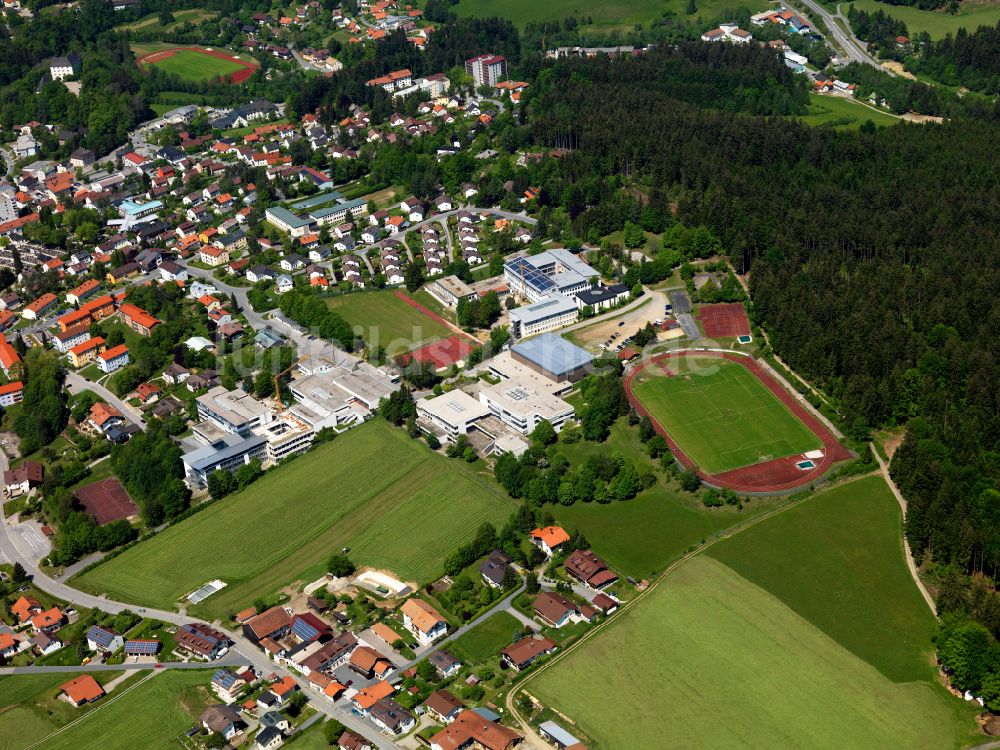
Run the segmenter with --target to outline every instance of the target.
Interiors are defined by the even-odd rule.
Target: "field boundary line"
[[[153,669],[151,673],[134,684],[127,687],[124,691],[118,692],[107,700],[103,702],[92,710],[61,727],[48,735],[25,747],[23,750],[31,750],[50,740],[54,737],[72,728],[81,722],[85,721],[103,708],[112,704],[149,680],[156,676],[157,670]]]
[[[553,658],[528,675],[519,683],[512,686],[505,700],[506,706],[523,730],[531,734],[535,734],[533,729],[517,710],[513,698],[514,694],[540,674],[601,632],[609,624],[621,619],[622,614],[655,590],[678,568],[686,562],[703,553],[720,542],[727,540],[760,523],[847,484],[875,476],[883,476],[880,471],[875,470],[835,481],[804,497],[794,500],[783,506],[767,512],[738,526],[728,529],[718,536],[703,543],[693,550],[686,553],[668,565],[663,571],[646,589],[621,605],[615,617],[607,617],[597,625],[589,630],[578,640],[569,646],[557,652]]]
[[[936,604],[919,575],[904,529],[901,536],[907,567],[922,596],[933,614],[937,618]],[[886,464],[876,449],[873,442],[869,442],[869,447],[878,464],[880,472],[900,507],[902,516],[902,521],[905,525],[907,502],[891,477]]]

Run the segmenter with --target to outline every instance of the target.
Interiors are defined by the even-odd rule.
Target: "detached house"
[[[400,610],[403,617],[403,626],[415,636],[420,644],[425,646],[430,644],[447,633],[448,626],[447,622],[436,609],[422,600],[415,598],[411,598],[404,603]]]

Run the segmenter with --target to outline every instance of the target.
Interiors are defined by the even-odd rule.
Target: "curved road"
[[[80,607],[95,608],[114,614],[126,609],[148,617],[178,625],[205,622],[180,613],[150,608],[141,608],[136,605],[116,601],[83,592],[45,574],[39,567],[39,563],[48,554],[47,541],[44,546],[28,544],[22,529],[32,529],[32,524],[9,525],[0,504],[0,557],[12,562],[17,561],[22,564],[35,586],[53,596]],[[381,750],[402,750],[399,746],[376,731],[374,727],[347,710],[335,706],[325,699],[318,696],[299,675],[293,675],[314,708],[364,736]],[[229,636],[234,642],[229,658],[252,664],[264,675],[274,672],[282,676],[293,674],[289,670],[271,661],[259,650],[239,633],[229,632]],[[6,454],[0,451],[0,471],[5,471],[9,464]],[[201,668],[209,669],[218,664],[230,663],[228,658],[215,662],[199,664]],[[140,669],[142,665],[112,665],[118,669]],[[63,671],[88,671],[81,667]],[[205,623],[217,627],[218,623]],[[193,665],[186,668],[197,668]],[[173,666],[169,668],[185,668]]]
[[[852,61],[868,64],[882,69],[876,59],[868,53],[865,43],[857,38],[852,32],[845,31],[837,22],[835,15],[830,13],[816,0],[800,0],[816,16],[822,19],[828,28],[829,32],[844,51],[848,58]],[[838,8],[836,16],[843,19]]]
[[[87,390],[94,392],[120,411],[123,415],[127,416],[141,428],[145,428],[146,424],[139,411],[116,396],[103,385],[86,379],[77,373],[66,369],[66,382],[69,392],[74,394]]]

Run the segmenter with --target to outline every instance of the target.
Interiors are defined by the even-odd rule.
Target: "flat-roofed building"
[[[554,334],[548,333],[530,340],[520,342],[511,347],[510,351],[513,359],[556,382],[565,381],[576,382],[586,375],[593,358],[589,352]]]
[[[507,425],[524,435],[530,434],[542,419],[549,421],[557,432],[570,420],[574,417],[575,411],[571,405],[562,399],[545,391],[517,381],[506,381],[482,390],[479,395],[480,402],[495,416]]]
[[[533,256],[513,258],[504,264],[504,278],[512,293],[517,297],[533,302],[550,295],[558,294],[571,296],[578,292],[594,286],[600,277],[600,273],[567,249],[555,248]]]
[[[315,436],[315,430],[306,423],[294,418],[287,413],[264,425],[255,429],[255,434],[265,438],[267,442],[266,451],[267,462],[276,463],[289,456],[308,450],[312,443]]]
[[[198,448],[183,455],[182,460],[187,481],[192,485],[198,487],[206,487],[208,476],[217,470],[233,471],[255,459],[266,461],[267,439],[258,435],[242,436],[238,434],[227,434],[213,443]]]
[[[459,390],[452,391],[430,399],[420,399],[416,403],[418,417],[432,424],[447,440],[454,441],[460,435],[467,434],[474,422],[490,414],[490,409],[486,404]]]
[[[512,334],[517,338],[525,338],[564,327],[578,320],[579,310],[574,300],[568,297],[557,294],[552,294],[527,305],[510,310],[509,315]]]
[[[274,415],[271,409],[239,388],[232,391],[218,385],[196,399],[199,419],[211,421],[227,432],[247,437],[254,429],[270,423]]]
[[[452,308],[457,307],[458,302],[463,299],[470,300],[476,297],[476,291],[470,286],[456,276],[452,275],[438,279],[426,286],[427,291],[444,304]]]

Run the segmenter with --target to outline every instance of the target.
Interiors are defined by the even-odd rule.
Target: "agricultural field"
[[[173,11],[174,21],[164,26],[160,22],[158,13],[152,13],[139,20],[129,24],[124,24],[115,27],[115,31],[169,32],[186,23],[197,25],[218,16],[218,12],[197,8],[193,9],[177,10]]]
[[[1000,4],[993,2],[981,2],[966,0],[959,4],[960,11],[955,15],[942,11],[926,11],[915,7],[891,5],[873,0],[855,0],[851,4],[859,9],[872,13],[881,10],[896,19],[906,23],[910,36],[926,31],[932,39],[939,39],[949,34],[954,35],[961,27],[972,33],[981,25],[995,25],[1000,19]],[[841,9],[846,18],[848,4],[845,4]]]
[[[857,130],[864,122],[870,120],[877,126],[891,126],[899,123],[902,119],[887,112],[874,109],[858,101],[838,96],[820,95],[810,92],[806,115],[797,118],[803,122],[813,126],[829,125],[837,129]]]
[[[733,747],[945,748],[959,746],[974,737],[974,710],[949,695],[933,678],[929,634],[934,622],[906,570],[901,551],[898,507],[879,479],[863,479],[828,490],[685,561],[655,589],[600,633],[528,681],[524,688],[548,705],[575,719],[601,750],[640,747]],[[606,670],[609,663],[642,664],[642,669]],[[656,706],[670,706],[670,722],[659,721]]]
[[[686,0],[633,0],[614,0],[610,2],[596,2],[592,0],[555,0],[545,3],[532,2],[528,0],[461,0],[452,8],[458,15],[482,17],[497,16],[507,18],[520,27],[532,22],[559,21],[569,17],[574,17],[581,22],[591,19],[593,23],[578,28],[585,33],[589,29],[602,33],[614,30],[630,31],[635,24],[648,24],[654,20],[668,14],[701,26],[710,23],[710,19],[720,19],[734,14],[738,4],[727,0],[702,0],[697,3],[697,12],[690,16],[686,14]]]
[[[143,673],[93,705],[84,719],[45,743],[46,750],[105,750],[109,747],[141,747],[145,750],[172,750],[178,747],[176,737],[195,724],[197,716],[210,704],[216,702],[207,689],[212,670],[170,670],[157,673]]]
[[[77,676],[70,672],[53,673],[20,675],[0,677],[0,728],[0,750],[20,750],[41,740],[72,721],[87,716],[101,704],[76,709],[66,702],[58,699],[58,687]],[[93,675],[102,686],[120,676],[122,672],[105,672]],[[130,683],[119,686],[124,691]],[[114,690],[109,696],[115,696]]]
[[[453,331],[396,296],[392,290],[356,293],[328,298],[327,305],[353,326],[360,328],[366,341],[383,346],[391,354],[415,348],[421,342],[425,343],[452,335]]]
[[[671,360],[663,365],[672,368],[671,374],[660,374],[654,366],[639,373],[633,382],[634,394],[699,468],[710,474],[717,474],[772,458],[781,458],[820,448],[822,442],[748,370],[740,364],[720,359],[699,359],[687,357],[680,363]]]
[[[516,632],[524,629],[523,623],[507,612],[499,612],[480,623],[450,644],[448,648],[457,656],[471,663],[481,662],[495,655],[503,648],[511,643]]]
[[[901,540],[901,516],[899,507],[883,479],[875,475],[843,485],[741,533],[737,540],[712,547],[707,553],[776,597],[823,632],[897,682],[934,680],[931,640],[936,620],[907,572]]]
[[[692,546],[727,528],[746,521],[784,501],[779,498],[755,498],[740,511],[732,506],[706,510],[694,496],[682,492],[676,484],[665,479],[657,468],[657,482],[630,501],[605,504],[579,503],[570,506],[554,505],[549,508],[559,524],[570,531],[580,530],[595,550],[620,572],[638,579],[650,578]],[[617,450],[638,466],[651,466],[635,427],[629,427],[625,418],[621,418],[612,427],[610,436],[605,443],[580,442],[572,445],[560,445],[560,450],[575,465],[592,455],[606,454]]]
[[[214,619],[246,606],[254,597],[276,591],[296,581],[312,580],[321,575],[330,552],[348,546],[354,563],[390,569],[405,580],[423,582],[438,576],[443,558],[471,535],[484,520],[501,526],[514,507],[482,463],[472,465],[448,460],[431,452],[423,442],[409,439],[405,432],[377,419],[340,437],[271,472],[243,492],[222,501],[73,580],[82,589],[141,604],[170,608],[189,592],[218,577],[229,586],[189,611]],[[260,537],[262,528],[267,530],[265,544],[247,543]]]

